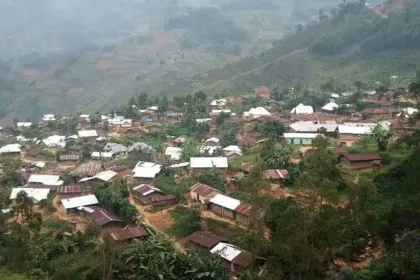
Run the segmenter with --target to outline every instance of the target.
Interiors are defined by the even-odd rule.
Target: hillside
[[[179,86],[179,82],[213,69],[217,69],[246,57],[258,54],[272,47],[272,43],[290,33],[296,25],[310,22],[317,18],[321,7],[325,13],[335,8],[340,1],[334,0],[314,1],[310,0],[288,1],[271,0],[255,2],[250,0],[152,1],[129,0],[103,1],[97,9],[94,1],[60,1],[60,6],[48,0],[42,0],[40,5],[34,8],[31,14],[20,1],[9,1],[0,3],[0,53],[8,68],[7,83],[14,85],[14,89],[0,88],[1,94],[6,102],[0,103],[0,121],[5,122],[15,119],[37,119],[47,111],[63,114],[92,109],[109,110],[115,102],[122,103],[135,93],[146,92],[150,95],[171,94],[177,89],[182,93],[184,86]],[[45,5],[49,9],[39,9]],[[90,15],[94,9],[95,16]]]
[[[251,91],[254,87],[263,85],[272,86],[278,85],[294,87],[298,82],[312,86],[316,86],[332,79],[341,84],[351,84],[358,80],[369,82],[387,79],[394,74],[403,77],[414,73],[420,62],[420,43],[418,35],[420,31],[420,2],[411,0],[406,2],[404,8],[395,5],[396,2],[402,3],[404,1],[392,1],[379,7],[389,15],[380,14],[375,8],[361,7],[357,4],[350,4],[329,15],[329,17],[298,30],[294,34],[276,42],[271,50],[265,52],[258,56],[249,57],[220,69],[216,69],[205,74],[197,76],[177,86],[177,92],[193,92],[199,90],[210,92],[236,92]],[[388,11],[385,7],[393,8]]]

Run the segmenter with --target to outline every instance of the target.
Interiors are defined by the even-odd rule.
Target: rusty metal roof
[[[110,211],[106,209],[96,206],[92,207],[88,207],[94,210],[94,212],[88,214],[89,218],[93,220],[94,222],[100,226],[106,225],[107,224],[111,222],[122,222],[122,219]]]
[[[83,188],[77,185],[69,185],[65,186],[61,186],[57,188],[57,193],[60,194],[68,194],[81,193],[83,192]]]
[[[235,210],[236,212],[246,216],[249,216],[250,215],[251,205],[247,203],[242,202],[240,205],[235,208]]]
[[[372,161],[379,160],[379,161],[383,159],[382,158],[379,154],[375,153],[365,153],[363,154],[343,154],[342,157],[344,157],[351,162]]]
[[[254,261],[253,255],[249,252],[245,251],[242,251],[239,255],[232,260],[232,264],[233,263],[245,268],[246,267],[250,266]]]
[[[110,231],[109,234],[114,241],[123,241],[132,239],[137,238],[145,237],[149,235],[145,228],[140,226],[136,226],[138,227],[131,227],[123,229],[118,229]]]
[[[268,170],[264,171],[265,175],[267,179],[286,179],[288,175],[288,171],[286,170],[274,169],[270,169],[272,170]]]
[[[99,163],[93,162],[89,162],[81,165],[71,172],[72,177],[73,176],[84,177],[92,177],[99,173],[101,171],[102,167],[103,166]]]
[[[79,155],[70,154],[68,155],[60,155],[59,160],[62,161],[78,161],[80,157]]]
[[[216,194],[218,192],[215,189],[207,185],[201,183],[197,183],[191,187],[190,190],[193,191],[201,196],[206,197],[212,194],[212,193]]]
[[[188,237],[190,243],[191,242],[210,249],[212,248],[220,242],[227,242],[224,239],[211,233],[203,231],[196,231]]]

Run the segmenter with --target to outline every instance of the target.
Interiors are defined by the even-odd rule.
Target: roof
[[[88,195],[77,197],[65,199],[62,199],[61,202],[63,206],[65,209],[69,209],[86,206],[95,205],[99,203],[95,195],[91,194],[93,195]]]
[[[54,147],[58,146],[64,148],[66,144],[65,139],[66,138],[65,136],[53,135],[43,140],[43,143],[49,147]]]
[[[271,114],[268,110],[262,107],[258,107],[256,108],[252,108],[247,112],[249,115],[256,116],[270,116]]]
[[[174,195],[156,195],[151,197],[151,201],[152,203],[168,201],[173,201],[177,199]]]
[[[39,202],[43,200],[47,199],[50,189],[48,188],[13,188],[11,194],[9,198],[13,200],[14,199],[16,199],[17,195],[22,191],[26,193],[28,197],[29,197]]]
[[[346,147],[334,147],[332,150],[332,151],[334,154],[334,155],[338,157],[339,156],[343,154],[348,154],[348,151]]]
[[[338,128],[338,132],[341,134],[349,134],[362,135],[371,134],[372,130],[373,129],[369,126],[357,126],[343,125],[339,125]]]
[[[188,237],[190,243],[191,242],[197,244],[203,247],[209,248],[209,249],[214,247],[215,246],[219,243],[226,240],[211,233],[203,231],[197,231],[193,233]]]
[[[361,154],[346,154],[340,155],[343,157],[352,162],[369,161],[382,160],[382,158],[379,154],[375,153],[365,153]]]
[[[197,183],[190,187],[190,191],[192,191],[200,195],[201,196],[206,197],[212,194],[216,195],[218,192],[217,190],[207,185],[201,183]]]
[[[99,173],[92,177],[84,178],[79,181],[79,182],[83,182],[91,180],[96,179],[106,182],[108,182],[114,177],[118,175],[118,173],[111,170],[108,170],[100,172]]]
[[[236,258],[232,260],[232,263],[236,264],[242,267],[246,267],[250,266],[253,262],[254,260],[253,256],[250,252],[246,251],[242,251]]]
[[[283,179],[287,178],[288,174],[288,171],[286,170],[274,169],[270,169],[272,170],[268,170],[264,171],[264,173],[268,180],[269,179]]]
[[[115,143],[107,143],[103,149],[106,152],[111,152],[115,154],[123,153],[127,152],[128,148],[125,146],[121,144]]]
[[[170,156],[172,160],[180,160],[182,153],[182,149],[178,147],[167,147],[165,150],[165,154],[166,156]]]
[[[88,214],[89,218],[93,220],[97,225],[102,226],[103,226],[111,222],[122,222],[122,219],[112,212],[108,210],[101,207],[95,206],[93,207],[88,207],[90,208],[94,210],[94,211]]]
[[[28,127],[32,126],[32,123],[30,122],[17,122],[17,127]]]
[[[78,131],[78,136],[81,138],[98,137],[98,135],[96,131],[97,130],[80,130],[82,131]]]
[[[33,174],[29,177],[28,182],[29,183],[38,183],[51,186],[59,186],[63,184],[63,181],[61,180],[59,175],[43,175]]]
[[[240,147],[236,145],[231,145],[229,146],[228,146],[224,148],[223,147],[223,151],[229,152],[233,152],[242,153],[242,151]]]
[[[157,188],[153,186],[146,184],[141,184],[141,185],[134,187],[133,190],[143,196],[145,196],[149,195],[153,193],[159,193],[163,194],[164,192]]]
[[[328,132],[335,132],[338,126],[335,122],[315,123],[311,121],[299,121],[289,125],[289,127],[293,129],[296,132],[318,132],[323,130],[324,129]]]
[[[57,194],[70,194],[81,193],[83,192],[83,188],[81,186],[77,185],[69,185],[65,186],[61,186],[56,189]]]
[[[329,103],[323,106],[322,109],[322,110],[329,111],[333,111],[339,107],[339,105],[334,102],[329,102]]]
[[[0,148],[0,154],[15,153],[21,153],[21,145],[19,144],[9,144]]]
[[[228,243],[220,242],[214,248],[210,250],[211,253],[216,254],[222,258],[231,262],[232,261],[243,252],[236,247],[236,246],[229,244]]]
[[[314,112],[313,107],[311,106],[306,106],[301,103],[300,104],[291,110],[291,114],[313,114]]]
[[[134,176],[134,177],[141,178],[155,178],[157,174],[161,171],[162,165],[156,163],[140,161],[140,163],[139,161],[133,170]]]
[[[241,203],[239,200],[232,198],[222,194],[217,194],[212,198],[211,197],[210,202],[214,204],[218,205],[231,210],[235,210]]]
[[[78,176],[82,177],[89,176],[91,177],[97,175],[95,174],[99,173],[102,168],[102,165],[99,163],[93,162],[89,162],[81,165],[71,172],[72,175],[74,176]]]
[[[247,203],[242,202],[238,207],[236,207],[235,211],[245,216],[249,216],[251,208],[251,205]]]
[[[211,121],[211,118],[206,118],[204,119],[196,119],[196,122],[199,123],[206,123]]]
[[[283,137],[287,139],[293,138],[304,139],[314,139],[319,136],[323,136],[323,134],[313,133],[285,133],[284,132]]]
[[[268,88],[264,86],[262,87],[256,88],[254,91],[257,96],[264,98],[269,98],[271,94],[271,90]]]
[[[131,146],[128,148],[128,152],[131,152],[135,150],[149,150],[153,151],[155,149],[149,145],[143,142],[137,142],[135,143]]]
[[[77,161],[81,158],[80,157],[79,155],[69,154],[67,155],[60,155],[59,160],[62,161]]]
[[[123,241],[132,239],[137,238],[145,237],[149,235],[145,228],[140,226],[136,226],[138,227],[129,227],[129,228],[110,230],[109,234],[114,241]]]
[[[389,110],[384,108],[365,108],[362,112],[362,113],[367,114],[389,114]]]
[[[114,156],[113,152],[92,152],[91,157],[94,158],[112,158]]]
[[[212,137],[205,140],[206,143],[211,142],[219,143],[220,141],[220,139],[216,137]]]
[[[190,164],[190,162],[182,162],[182,163],[170,165],[169,168],[177,168],[188,167]]]
[[[191,168],[227,168],[228,166],[228,159],[225,157],[194,157],[190,158],[190,164]]]

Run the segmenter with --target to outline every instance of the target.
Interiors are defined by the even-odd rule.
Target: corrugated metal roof
[[[77,197],[66,199],[61,200],[62,204],[65,209],[70,209],[79,207],[95,205],[99,203],[95,195],[91,194],[93,195],[89,195]]]
[[[80,138],[97,137],[98,137],[97,131],[95,130],[80,130],[82,131],[78,131],[78,135]]]
[[[367,161],[382,160],[382,158],[379,154],[375,153],[366,153],[362,154],[343,154],[342,156],[349,160],[349,161],[354,162],[363,161]]]
[[[217,194],[212,198],[211,197],[210,202],[214,204],[218,205],[231,210],[235,210],[241,203],[239,200],[226,196],[222,194]]]
[[[283,134],[284,138],[289,139],[293,138],[298,139],[314,139],[319,136],[322,135],[323,137],[323,134],[313,133],[285,133]]]
[[[123,241],[132,239],[137,238],[145,237],[149,235],[147,231],[146,231],[144,227],[136,226],[138,227],[131,227],[123,229],[118,229],[110,231],[109,234],[114,241]]]
[[[245,202],[241,203],[238,207],[236,207],[235,211],[243,215],[248,216],[249,216],[251,208],[251,205],[247,203],[243,203]]]
[[[222,258],[231,262],[232,261],[243,252],[233,245],[227,243],[221,242],[214,247],[214,248],[210,250],[211,253],[216,254]]]
[[[83,192],[83,188],[77,185],[69,185],[65,186],[61,186],[56,189],[57,194],[68,194],[81,193]]]
[[[29,197],[39,202],[43,200],[47,199],[50,189],[48,188],[13,188],[10,196],[9,199],[16,199],[17,195],[22,191],[26,193],[28,197]]]
[[[362,135],[371,134],[372,132],[372,128],[369,126],[355,126],[343,125],[339,125],[338,128],[338,132],[341,134],[347,134]]]
[[[146,196],[151,194],[155,192],[164,193],[164,192],[157,188],[153,186],[146,184],[142,184],[140,185],[135,187],[132,189],[143,196]]]
[[[68,155],[60,155],[59,160],[62,161],[78,161],[80,157],[81,156],[77,155],[70,154]]]
[[[288,174],[288,171],[286,170],[274,169],[270,169],[272,170],[268,170],[264,171],[265,175],[267,178],[268,179],[275,179],[273,180],[279,179],[283,179],[287,178]]]
[[[88,215],[90,219],[92,219],[97,225],[102,226],[103,226],[111,222],[122,222],[122,219],[112,212],[108,210],[101,207],[95,206],[93,207],[88,207],[93,209],[94,211]]]
[[[37,174],[33,174],[29,177],[28,182],[29,183],[40,183],[46,185],[55,186],[59,186],[63,184],[63,181],[61,180],[59,175],[51,175]]]
[[[227,168],[228,166],[228,159],[225,157],[194,157],[190,158],[190,164],[191,168]]]
[[[201,196],[207,197],[211,194],[213,193],[215,195],[219,192],[215,189],[207,185],[201,183],[197,183],[191,187],[190,190],[193,191]]]
[[[102,165],[99,163],[93,162],[90,162],[82,164],[73,171],[70,173],[74,176],[78,176],[83,177],[87,176],[92,177],[99,173],[102,168]]]
[[[196,231],[188,237],[189,241],[191,242],[210,249],[212,248],[219,243],[226,240],[211,233],[203,231]]]

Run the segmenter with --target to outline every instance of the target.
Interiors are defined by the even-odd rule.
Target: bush
[[[189,235],[198,230],[202,230],[200,212],[197,208],[186,208],[178,205],[175,209],[170,212],[172,217],[174,220],[174,224],[172,227],[172,231],[176,236],[180,237],[184,237]]]

